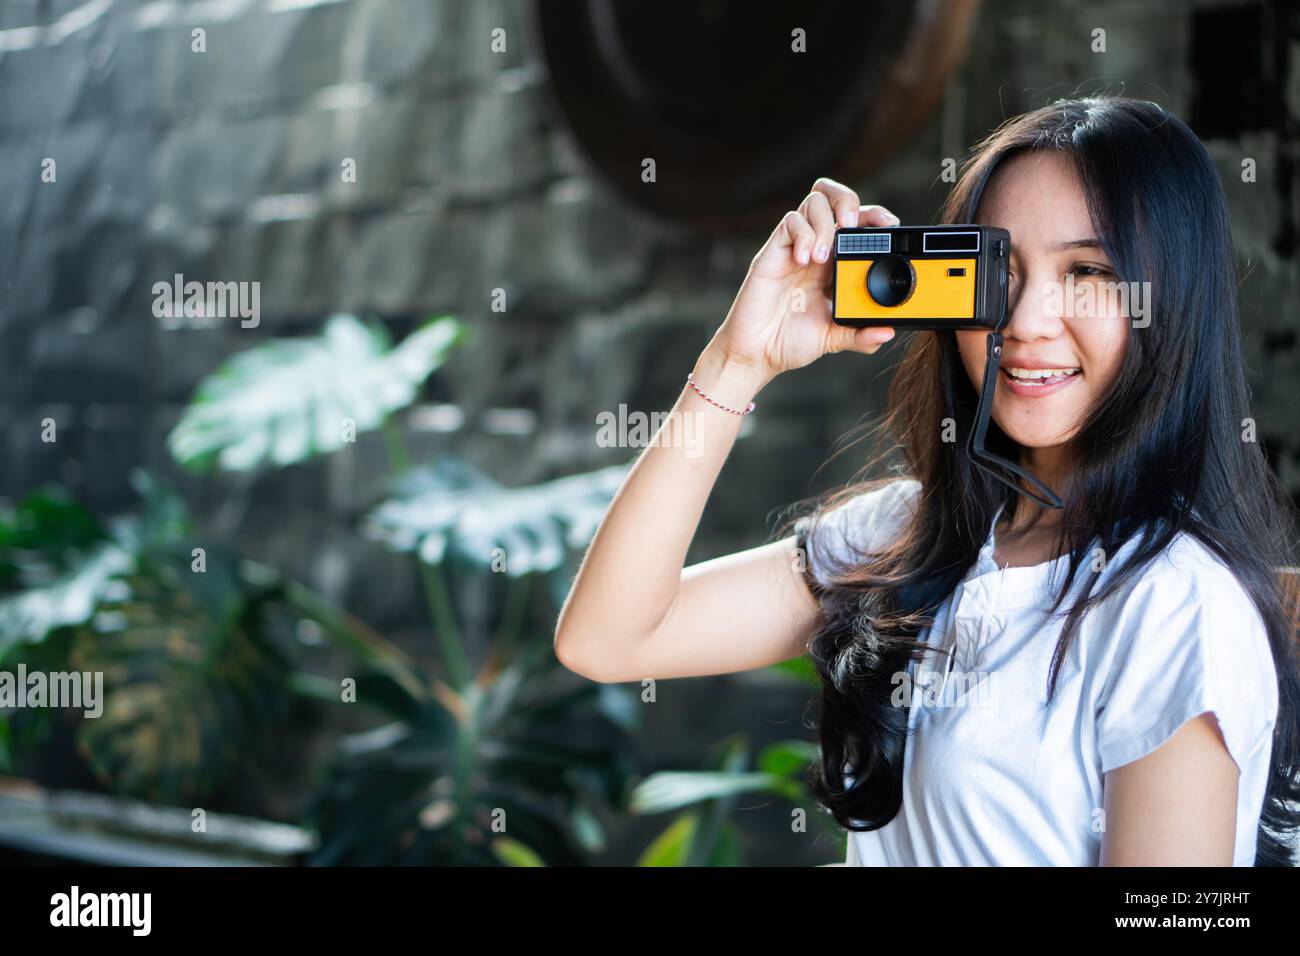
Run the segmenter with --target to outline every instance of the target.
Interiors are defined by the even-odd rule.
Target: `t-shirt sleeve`
[[[843,571],[862,561],[866,555],[880,550],[901,532],[912,515],[912,507],[921,483],[913,479],[899,479],[855,496],[824,513],[804,516],[795,523],[794,532],[805,561],[805,575],[814,591],[828,587],[830,573]]]
[[[1260,747],[1270,745],[1277,712],[1276,674],[1264,622],[1239,580],[1223,564],[1204,562],[1195,568],[1169,566],[1144,574],[1120,608],[1112,633],[1112,651],[1096,714],[1097,747],[1103,773],[1138,759],[1157,749],[1190,719],[1212,711],[1231,755],[1241,771]]]

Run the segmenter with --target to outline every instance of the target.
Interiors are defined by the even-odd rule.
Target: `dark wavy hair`
[[[1066,620],[1049,669],[1049,701],[1055,694],[1059,671],[1084,613],[1127,585],[1183,531],[1195,537],[1226,563],[1249,594],[1266,624],[1279,682],[1279,705],[1255,865],[1293,865],[1290,838],[1300,823],[1297,747],[1300,742],[1300,675],[1294,631],[1294,595],[1284,583],[1293,561],[1294,507],[1256,442],[1243,441],[1240,429],[1250,413],[1237,308],[1237,283],[1226,197],[1211,157],[1189,127],[1154,102],[1107,96],[1063,100],[1008,120],[975,147],[941,213],[943,223],[973,222],[988,180],[1004,159],[1027,150],[1055,151],[1071,159],[1079,174],[1094,224],[1119,281],[1147,281],[1153,291],[1149,326],[1133,330],[1117,379],[1090,411],[1072,441],[1077,470],[1071,476],[1057,542],[1059,555],[1069,553],[1068,572],[1051,610]],[[801,548],[817,543],[810,530],[828,510],[865,491],[905,476],[921,482],[914,518],[886,550],[836,571],[825,590],[808,574],[823,614],[808,648],[823,686],[818,718],[822,760],[810,770],[810,785],[821,803],[846,830],[875,830],[892,820],[900,808],[908,709],[891,705],[894,676],[927,651],[918,637],[976,560],[999,507],[1014,514],[1017,494],[972,465],[965,446],[978,396],[959,358],[954,332],[913,332],[890,386],[886,414],[870,431],[876,453],[846,488],[813,500],[817,507],[796,530]],[[1132,555],[1102,588],[1089,559],[1094,547],[1112,555],[1131,542]],[[1021,448],[991,421],[987,446],[1015,462]],[[935,441],[948,418],[957,422],[959,442]],[[1081,575],[1085,584],[1067,614],[1061,605]],[[883,473],[893,476],[861,481],[862,475]]]

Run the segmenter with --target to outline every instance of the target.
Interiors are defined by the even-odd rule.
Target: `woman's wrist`
[[[715,402],[734,409],[743,410],[773,376],[765,370],[731,357],[715,343],[711,342],[699,356],[692,371],[692,378],[695,384]]]

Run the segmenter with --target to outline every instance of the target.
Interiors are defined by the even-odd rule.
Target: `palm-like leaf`
[[[709,800],[749,793],[769,793],[785,798],[797,800],[802,794],[801,777],[820,752],[816,745],[806,741],[792,740],[773,743],[759,753],[756,770],[725,769],[705,771],[663,771],[650,775],[634,789],[629,808],[638,814],[653,814],[681,808]]]
[[[348,741],[308,813],[322,836],[316,864],[428,864],[519,865],[526,863],[575,864],[604,843],[594,807],[623,804],[630,769],[616,740],[635,710],[627,690],[607,685],[558,692],[536,669],[532,654],[523,653],[498,673],[484,673],[462,693],[430,678],[431,693],[392,708],[402,719]],[[609,742],[579,745],[573,739],[586,736],[602,727]],[[504,822],[504,835],[494,827]]]
[[[24,644],[37,643],[59,628],[86,624],[110,594],[117,590],[113,585],[132,569],[133,557],[113,542],[106,542],[88,552],[82,560],[47,583],[31,586],[0,601],[0,661]]]
[[[478,569],[494,568],[494,562],[501,559],[508,574],[516,577],[535,572],[551,572],[562,566],[567,557],[587,544],[630,468],[623,464],[525,487],[504,487],[462,461],[447,460],[410,472],[397,484],[394,496],[379,506],[367,519],[366,532],[400,551],[415,551],[424,562],[438,565],[449,557],[459,559]]]
[[[60,628],[84,624],[90,619],[102,598],[114,587],[113,582],[132,568],[131,555],[115,541],[98,519],[60,488],[44,488],[28,494],[10,511],[0,515],[0,604],[0,662],[20,644],[38,643]]]
[[[140,471],[132,479],[146,500],[142,519],[119,521],[104,536],[81,506],[68,502],[53,508],[48,498],[26,501],[18,508],[20,534],[11,524],[1,537],[0,564],[25,569],[17,583],[26,589],[5,603],[27,641],[9,644],[9,655],[42,670],[73,670],[103,674],[103,713],[95,719],[79,713],[19,712],[10,731],[13,764],[35,760],[53,720],[73,719],[76,746],[105,785],[117,793],[180,803],[212,792],[282,710],[289,667],[268,619],[279,600],[279,581],[214,545],[206,546],[206,571],[191,571],[191,543],[182,503]],[[76,542],[94,542],[94,549],[71,547]],[[76,541],[67,531],[82,528]]]
[[[171,563],[146,562],[140,575],[129,578],[130,594],[125,600],[102,604],[100,618],[109,623],[78,631],[70,653],[82,669],[104,672],[106,700],[102,717],[81,722],[77,738],[101,778],[117,793],[170,802],[188,802],[214,793],[243,760],[247,760],[284,713],[290,664],[287,649],[274,638],[270,619],[278,599],[274,591],[243,580],[233,556],[217,555],[209,549],[207,573],[197,576]],[[206,577],[207,595],[199,594],[192,579]]]
[[[745,772],[731,773],[704,771],[692,772],[662,771],[649,776],[635,790],[630,808],[634,813],[649,814],[678,809],[708,800],[758,792],[777,792],[785,780],[781,776],[759,772]]]
[[[456,319],[444,316],[429,322],[394,347],[384,327],[378,324],[365,324],[350,315],[332,315],[321,336],[296,339],[276,339],[232,357],[201,384],[193,401],[167,439],[175,460],[192,469],[250,470],[265,464],[284,466],[341,448],[349,439],[348,421],[355,435],[380,427],[391,413],[413,401],[421,384],[439,366],[464,333]]]
[[[769,774],[744,772],[749,760],[749,747],[743,737],[737,736],[719,743],[713,762],[716,769],[699,774],[701,786],[681,780],[684,774],[655,774],[634,791],[632,806],[634,812],[654,812],[691,804],[646,850],[638,862],[639,866],[734,866],[743,864],[743,854],[737,829],[729,818],[738,794],[752,790],[769,790],[772,784],[765,779],[747,780],[743,778],[767,778]]]
[[[777,742],[760,751],[756,770],[747,770],[748,753],[742,739],[725,740],[715,769],[695,772],[666,771],[650,775],[634,789],[628,808],[634,813],[647,814],[686,809],[643,853],[639,866],[735,865],[740,859],[739,835],[727,819],[733,808],[736,797],[750,793],[770,794],[807,808],[814,803],[802,778],[810,763],[818,758],[819,749],[811,742],[795,740]]]

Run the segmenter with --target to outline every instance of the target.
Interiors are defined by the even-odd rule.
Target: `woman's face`
[[[1118,372],[1127,344],[1129,322],[1120,297],[1106,294],[1104,284],[1117,281],[1091,221],[1081,185],[1069,159],[1057,153],[1033,150],[1003,161],[990,179],[977,212],[977,223],[1010,230],[1012,251],[1009,263],[1008,317],[991,417],[1012,440],[1029,449],[1064,445],[1072,438],[1089,406],[1105,392]],[[962,362],[978,393],[982,385],[987,332],[977,330],[956,332]]]

